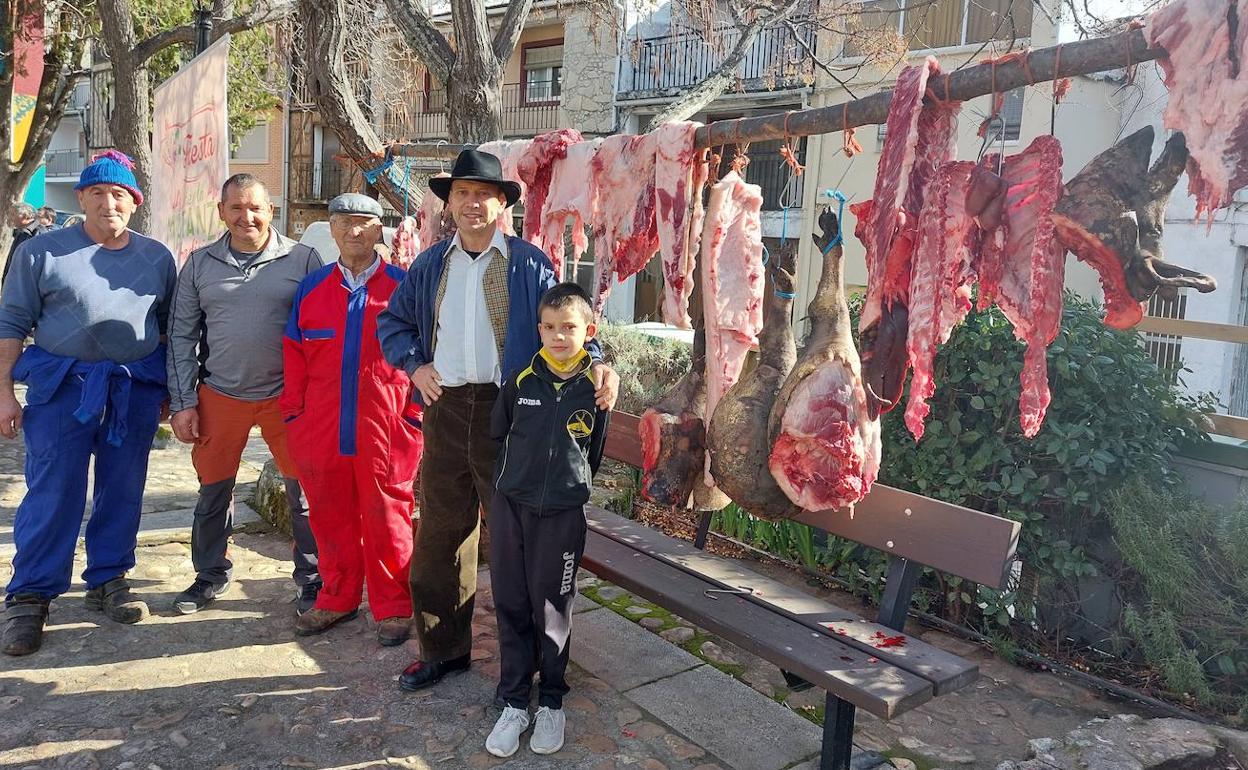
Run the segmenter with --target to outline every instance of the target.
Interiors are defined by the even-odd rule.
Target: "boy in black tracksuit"
[[[539,707],[530,746],[535,753],[549,754],[563,745],[565,721],[561,706],[568,687],[564,676],[568,660],[571,608],[576,593],[575,576],[584,550],[587,528],[584,510],[605,444],[608,413],[595,407],[595,387],[583,343],[596,332],[589,296],[575,283],[563,283],[550,288],[539,303],[539,330],[544,344],[528,368],[504,383],[494,409],[492,427],[493,438],[503,442],[495,470],[496,491],[489,513],[491,581],[497,618],[501,663],[497,699],[506,706],[485,747],[496,756],[510,756],[518,747],[519,737],[529,725],[528,710],[535,664],[540,668]]]

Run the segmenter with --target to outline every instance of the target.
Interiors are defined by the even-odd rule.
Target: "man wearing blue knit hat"
[[[168,247],[127,228],[132,214],[143,201],[128,157],[113,150],[96,157],[82,172],[75,189],[85,220],[82,224],[32,237],[18,248],[0,296],[0,435],[13,440],[21,430],[26,447],[25,478],[28,490],[17,511],[14,526],[13,576],[7,587],[5,627],[0,647],[6,655],[25,655],[39,650],[51,600],[69,589],[76,544],[86,505],[88,464],[93,456],[95,477],[91,515],[86,526],[86,606],[120,623],[135,623],[148,615],[147,605],[130,592],[125,575],[133,566],[149,452],[166,396],[164,337],[177,268]],[[25,410],[15,400],[14,380],[27,384]],[[34,330],[34,344],[23,349],[23,341]]]

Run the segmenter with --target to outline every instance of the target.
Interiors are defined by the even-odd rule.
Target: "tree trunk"
[[[354,93],[346,71],[343,56],[345,36],[351,33],[345,26],[346,15],[342,0],[299,0],[299,16],[304,29],[309,85],[322,119],[339,137],[342,150],[361,169],[371,169],[379,165],[384,152],[384,145],[365,116]],[[373,186],[396,210],[403,211],[405,198],[419,200],[420,192],[414,184],[406,196],[399,175],[386,173],[379,176]]]
[[[458,144],[478,144],[502,138],[502,68],[500,63],[483,61],[465,61],[466,57],[460,55],[455,63],[447,90],[448,128],[448,141]],[[489,59],[493,55],[485,54]]]
[[[98,0],[102,34],[113,71],[114,106],[109,121],[109,128],[116,148],[130,156],[135,162],[134,171],[140,192],[150,193],[151,155],[150,125],[151,119],[150,90],[150,77],[145,62],[135,61],[132,53],[138,44],[128,0]],[[146,232],[149,225],[149,207],[141,206],[136,209],[129,226],[139,232]]]

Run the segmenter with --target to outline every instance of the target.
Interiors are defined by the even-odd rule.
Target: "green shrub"
[[[620,376],[620,392],[616,409],[638,414],[656,401],[690,368],[691,346],[676,340],[657,338],[626,327],[610,325],[604,321],[599,327],[597,337],[604,347],[605,359]]]
[[[1118,579],[1118,591],[1124,602],[1124,625],[1136,653],[1161,673],[1170,692],[1189,697],[1200,704],[1248,717],[1248,508],[1242,505],[1232,509],[1216,508],[1192,498],[1190,494],[1142,482],[1130,483],[1108,497],[1108,511],[1115,543],[1126,567]]]

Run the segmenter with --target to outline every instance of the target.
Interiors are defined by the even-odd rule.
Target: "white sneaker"
[[[522,709],[506,706],[487,739],[486,744],[486,750],[492,755],[502,758],[510,757],[518,750],[520,737],[530,724],[530,720],[527,711]]]
[[[565,737],[566,717],[564,712],[560,709],[551,709],[547,707],[540,707],[534,718],[534,729],[530,741],[530,749],[537,754],[552,754],[560,750],[564,744]]]

